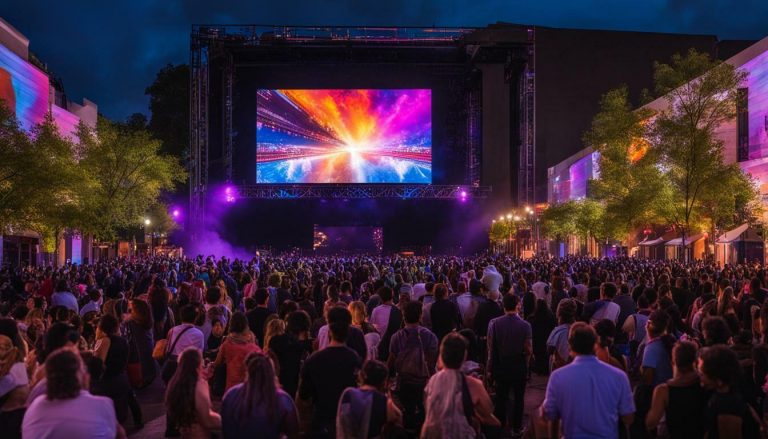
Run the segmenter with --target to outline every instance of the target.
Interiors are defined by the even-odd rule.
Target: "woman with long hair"
[[[352,325],[358,328],[363,332],[368,354],[367,358],[376,358],[378,346],[381,339],[380,335],[373,325],[369,323],[365,304],[361,301],[353,301],[348,305],[348,309],[352,315]]]
[[[255,335],[250,331],[247,319],[244,314],[240,312],[236,312],[232,317],[230,327],[230,333],[226,337],[219,350],[216,359],[214,368],[222,364],[226,364],[226,383],[225,390],[242,381],[246,373],[244,359],[252,352],[262,352],[256,342]]]
[[[271,339],[276,336],[284,334],[286,330],[286,321],[279,319],[272,319],[266,324],[264,338],[264,351],[268,352],[269,348],[269,344]]]
[[[172,430],[178,430],[182,438],[197,439],[208,439],[213,431],[221,430],[221,416],[212,410],[208,385],[205,376],[201,352],[195,348],[188,348],[182,352],[179,358],[177,369],[168,384],[165,396],[165,403],[168,420],[168,426]]]
[[[134,299],[129,301],[128,308],[128,316],[125,326],[126,334],[129,347],[129,365],[138,363],[140,366],[141,383],[134,383],[138,388],[142,388],[152,383],[157,374],[157,364],[152,355],[154,345],[153,326],[153,322],[151,310],[147,302],[139,299]]]
[[[227,438],[253,438],[254,432],[258,432],[258,437],[267,439],[284,437],[297,438],[299,433],[299,424],[297,412],[292,399],[286,392],[279,388],[273,364],[268,356],[255,352],[248,355],[245,361],[247,373],[244,382],[233,387],[226,393],[222,401],[222,428],[223,436]]]
[[[152,316],[154,323],[154,339],[159,340],[164,338],[170,328],[174,326],[173,317],[170,312],[169,305],[171,295],[166,286],[165,282],[159,278],[155,278],[151,287],[148,293],[148,297],[147,301],[150,306]]]
[[[126,421],[128,408],[130,407],[133,417],[134,426],[143,426],[141,409],[136,400],[127,375],[127,366],[129,358],[129,347],[127,341],[119,335],[119,323],[112,315],[105,315],[100,319],[96,335],[97,340],[94,355],[103,361],[104,367],[100,382],[101,387],[106,395],[113,400],[117,419],[122,424]],[[99,377],[93,377],[95,381]]]
[[[285,333],[271,338],[267,347],[271,356],[276,358],[279,379],[283,389],[290,395],[294,397],[298,388],[299,374],[304,361],[312,351],[312,343],[309,337],[311,323],[308,315],[305,311],[299,310],[291,313],[287,316]]]

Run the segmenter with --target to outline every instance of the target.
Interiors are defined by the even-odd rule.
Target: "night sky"
[[[499,21],[557,27],[707,34],[717,35],[722,39],[759,39],[768,35],[768,0],[527,0],[523,1],[503,0],[314,0],[235,1],[221,0],[116,0],[112,1],[4,0],[0,3],[0,16],[30,38],[30,49],[63,81],[69,98],[78,102],[84,96],[97,103],[101,112],[108,117],[122,120],[135,111],[148,114],[148,100],[143,91],[153,80],[157,71],[167,63],[186,63],[188,59],[189,31],[191,23],[230,24],[460,26],[482,26]]]

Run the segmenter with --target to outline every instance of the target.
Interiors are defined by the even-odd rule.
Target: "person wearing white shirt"
[[[76,351],[69,348],[62,348],[49,355],[45,364],[48,381],[46,394],[34,400],[26,411],[22,424],[22,438],[39,439],[67,439],[71,438],[88,439],[104,439],[125,438],[125,432],[117,421],[112,400],[108,397],[96,396],[87,391],[90,379],[80,356]]]
[[[481,280],[485,288],[489,293],[490,299],[494,301],[498,301],[500,297],[500,293],[499,289],[501,284],[503,280],[502,276],[498,272],[495,266],[489,265],[483,270],[483,276]]]
[[[542,279],[540,279],[531,286],[532,291],[536,297],[537,300],[541,299],[546,301],[547,305],[551,307],[551,296],[549,293],[549,284]]]
[[[169,350],[168,354],[178,356],[186,349],[190,347],[194,347],[198,349],[202,352],[205,347],[205,341],[203,332],[193,325],[197,315],[194,306],[190,305],[186,305],[179,311],[182,324],[174,327],[168,332],[167,341],[167,345]]]

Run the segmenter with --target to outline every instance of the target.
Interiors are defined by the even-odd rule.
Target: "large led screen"
[[[321,89],[307,90],[293,89],[265,90],[257,91],[256,167],[257,183],[281,184],[287,183],[432,183],[431,154],[431,89]]]

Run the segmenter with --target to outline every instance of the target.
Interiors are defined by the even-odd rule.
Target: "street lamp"
[[[150,249],[149,247],[150,253],[150,258],[153,254],[153,247],[154,235],[150,230],[149,232],[148,227],[151,225],[151,221],[148,217],[144,219],[145,229],[145,235],[148,231],[150,236]]]

